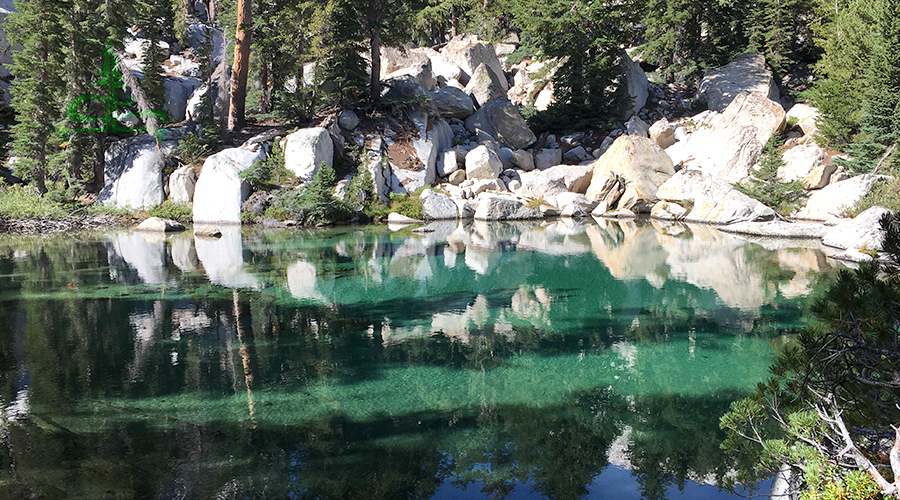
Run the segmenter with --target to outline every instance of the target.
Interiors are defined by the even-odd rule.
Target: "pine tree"
[[[64,2],[57,0],[32,0],[16,4],[19,12],[10,14],[6,29],[11,43],[23,45],[24,49],[13,54],[15,63],[13,69],[16,79],[12,87],[13,106],[18,116],[18,122],[12,129],[14,137],[12,153],[20,158],[16,165],[17,170],[28,175],[41,194],[47,193],[46,168],[48,162],[57,152],[57,136],[54,124],[60,116],[60,98],[63,94],[64,83],[58,70],[63,64],[63,48],[64,40],[61,20],[66,7]]]
[[[851,170],[859,173],[872,171],[882,160],[883,156],[890,154],[900,138],[900,57],[900,4],[893,0],[879,0],[875,2],[876,26],[875,41],[865,75],[865,88],[863,104],[863,121],[860,133],[848,149],[851,155],[851,161],[844,164]]]
[[[872,2],[868,0],[838,0],[838,2],[822,1],[818,13],[819,23],[812,25],[823,53],[815,68],[821,76],[808,93],[813,103],[821,111],[817,123],[819,134],[819,142],[824,146],[836,149],[842,149],[852,142],[859,131],[863,118],[863,106],[866,85],[865,70],[869,65],[870,55],[873,49],[875,21]]]
[[[252,0],[237,0],[236,38],[234,54],[233,72],[228,123],[228,131],[240,130],[245,125],[245,111],[246,91],[249,69],[249,61],[252,38]]]
[[[545,56],[565,61],[557,71],[553,80],[556,103],[548,110],[549,115],[564,116],[569,128],[589,125],[608,126],[615,122],[624,103],[624,87],[619,78],[618,60],[622,55],[622,49],[631,39],[630,23],[635,13],[634,2],[606,2],[546,0],[528,0],[517,5],[514,10],[515,19],[523,29],[535,37],[537,45]]]
[[[749,49],[764,55],[769,66],[773,68],[777,74],[784,75],[790,66],[799,64],[812,46],[812,33],[810,27],[810,21],[813,15],[814,5],[811,0],[757,0],[750,17],[751,23],[749,30]]]

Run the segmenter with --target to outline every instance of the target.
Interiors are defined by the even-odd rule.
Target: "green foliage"
[[[187,165],[191,165],[202,164],[210,154],[210,148],[207,141],[204,140],[196,134],[192,133],[187,133],[179,142],[173,153],[181,162]]]
[[[773,377],[748,398],[734,403],[719,424],[729,433],[722,448],[753,457],[762,476],[770,474],[782,463],[801,473],[806,486],[802,498],[880,498],[882,492],[870,476],[872,469],[862,472],[868,460],[882,460],[887,457],[868,457],[860,450],[855,425],[878,431],[889,430],[900,416],[900,385],[895,377],[900,355],[897,326],[900,318],[900,212],[884,216],[880,224],[885,233],[883,247],[886,263],[864,262],[855,270],[841,269],[817,297],[810,309],[818,322],[800,334],[798,347],[784,349],[771,369]]]
[[[567,116],[571,123],[594,124],[602,128],[617,119],[625,101],[625,90],[620,75],[619,61],[623,54],[621,48],[629,42],[632,35],[629,24],[637,12],[635,3],[631,1],[609,3],[605,2],[542,0],[529,0],[514,4],[512,10],[516,23],[534,37],[534,45],[548,58],[558,58],[563,62],[553,77],[555,102],[547,111],[538,115],[547,114],[547,123],[557,123],[560,116]],[[545,119],[536,116],[531,120],[539,124]]]
[[[12,186],[0,186],[0,212],[10,219],[31,218],[41,218],[60,219],[69,215],[71,211],[70,207],[48,197],[41,197],[33,187],[14,185]]]
[[[350,210],[338,199],[334,197],[332,193],[336,181],[334,169],[323,164],[317,171],[313,179],[298,189],[280,190],[271,204],[274,208],[283,210],[300,223],[306,225],[312,225],[322,223],[329,223],[349,220],[351,216]]]
[[[895,168],[890,179],[884,182],[877,184],[866,196],[861,199],[848,210],[846,216],[853,217],[874,206],[882,206],[894,211],[900,211],[900,174],[899,169]]]
[[[158,217],[175,220],[184,223],[189,223],[192,219],[192,207],[189,205],[180,205],[174,204],[171,200],[167,200],[160,204],[152,207],[148,210],[148,214],[153,217]]]
[[[275,141],[272,147],[272,151],[264,161],[257,161],[250,167],[240,173],[240,177],[250,182],[254,189],[261,190],[267,190],[278,186],[291,185],[295,185],[297,181],[296,176],[285,167],[284,151],[280,141]]]
[[[780,133],[774,132],[764,147],[763,153],[759,159],[757,168],[752,171],[752,176],[741,183],[736,183],[734,187],[741,192],[759,201],[782,215],[788,215],[800,206],[803,201],[804,187],[802,181],[784,182],[780,181],[777,176],[778,169],[785,165],[779,150],[784,142]]]

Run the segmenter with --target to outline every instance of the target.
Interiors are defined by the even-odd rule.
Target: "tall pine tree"
[[[17,12],[10,14],[6,29],[11,43],[23,45],[24,49],[13,54],[15,64],[13,68],[16,79],[12,87],[13,107],[17,114],[18,122],[13,128],[13,155],[18,156],[17,170],[27,175],[41,194],[47,193],[46,172],[48,163],[58,151],[58,144],[55,123],[61,115],[60,102],[65,86],[59,69],[63,64],[63,51],[64,39],[62,19],[67,7],[64,1],[57,0],[30,0],[16,3]]]

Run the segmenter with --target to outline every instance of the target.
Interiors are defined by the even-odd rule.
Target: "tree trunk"
[[[381,89],[380,78],[381,65],[380,56],[382,20],[383,16],[383,11],[377,0],[369,0],[368,22],[370,30],[371,67],[370,84],[370,99],[373,104],[380,100]]]
[[[95,140],[93,155],[93,182],[91,186],[91,192],[98,193],[105,187],[105,160],[106,138],[105,134],[98,134]]]
[[[217,0],[209,0],[207,9],[208,21],[211,22],[215,20],[218,6]]]
[[[450,31],[451,37],[455,37],[458,35],[459,21],[459,17],[455,6],[451,6],[450,15],[451,29]]]
[[[238,11],[232,82],[228,124],[228,131],[240,130],[245,124],[245,107],[247,79],[248,75],[252,25],[252,0],[238,0]]]
[[[159,123],[158,112],[153,110],[151,104],[138,79],[124,63],[124,54],[116,50],[115,55],[117,63],[117,67],[122,74],[122,80],[125,86],[131,93],[132,97],[136,103],[141,117],[149,134],[155,134],[159,129]]]

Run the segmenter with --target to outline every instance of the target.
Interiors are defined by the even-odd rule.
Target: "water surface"
[[[801,310],[814,275],[832,266],[813,242],[756,244],[706,226],[660,225],[654,222],[434,223],[426,234],[379,226],[290,231],[249,231],[228,227],[220,238],[119,233],[0,238],[0,498],[723,498],[729,495],[716,486],[742,465],[719,450],[718,420],[731,403],[765,379],[776,350],[803,324]]]

